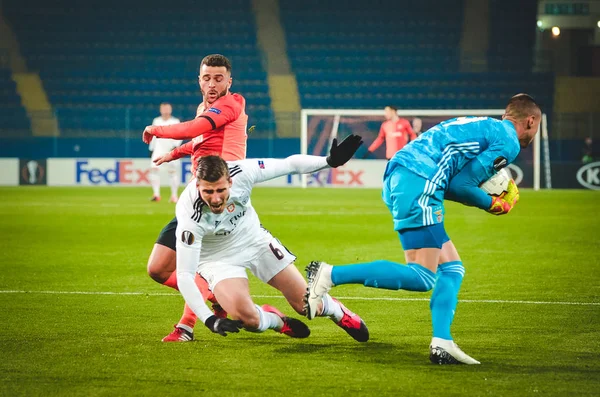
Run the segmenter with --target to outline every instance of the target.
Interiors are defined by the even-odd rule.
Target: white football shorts
[[[206,279],[211,290],[222,280],[233,278],[247,278],[246,269],[250,270],[257,278],[266,283],[297,259],[277,238],[266,232],[264,235],[260,236],[254,244],[250,244],[243,252],[237,252],[229,255],[225,254],[222,259],[215,261],[200,261],[198,272],[202,277]]]

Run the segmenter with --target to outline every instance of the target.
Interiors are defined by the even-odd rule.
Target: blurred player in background
[[[180,291],[188,304],[211,331],[225,336],[229,332],[237,332],[240,325],[252,332],[262,332],[271,329],[295,338],[306,338],[310,333],[308,327],[300,321],[286,316],[275,307],[267,305],[259,306],[254,304],[250,295],[246,270],[250,270],[256,277],[280,291],[297,313],[304,314],[303,298],[307,287],[306,281],[294,265],[295,257],[282,243],[263,227],[251,202],[251,193],[255,184],[289,174],[310,173],[329,167],[337,167],[345,164],[362,144],[361,136],[351,135],[339,144],[334,139],[329,156],[294,155],[284,159],[247,160],[227,163],[220,156],[206,156],[199,159],[196,177],[185,189],[176,208],[178,224],[176,233],[177,243],[177,274]],[[328,294],[324,294],[317,310],[319,316],[328,317],[357,341],[366,342],[369,337],[368,329],[361,319]],[[197,272],[207,280],[218,301],[234,320],[218,318],[207,306],[194,281]]]
[[[154,137],[149,144],[149,149],[151,153],[151,182],[153,193],[152,201],[161,201],[160,188],[160,172],[161,165],[154,163],[156,159],[168,153],[175,148],[181,145],[182,140],[178,140],[166,138],[160,138]],[[170,103],[164,102],[159,106],[160,113],[160,117],[156,117],[151,124],[154,126],[166,126],[180,123],[180,120],[172,116],[172,107]],[[179,180],[177,169],[178,162],[172,162],[164,166],[168,169],[171,192],[170,202],[176,203],[178,194]]]
[[[381,146],[385,141],[386,147],[386,159],[391,159],[397,151],[403,148],[408,142],[413,140],[417,137],[414,132],[410,123],[405,119],[398,116],[396,107],[392,106],[387,106],[384,108],[385,116],[385,120],[381,125],[379,133],[377,138],[369,147],[363,158],[367,157]]]
[[[322,295],[332,287],[345,284],[362,284],[369,287],[397,290],[424,291],[434,290],[430,302],[433,330],[433,337],[430,347],[430,361],[439,364],[480,364],[466,354],[453,342],[450,330],[458,300],[458,294],[465,272],[460,256],[444,228],[444,209],[443,202],[445,198],[483,209],[495,215],[507,214],[518,200],[519,194],[513,180],[504,195],[492,197],[479,188],[481,184],[516,158],[521,148],[525,148],[532,142],[540,124],[541,110],[532,98],[524,93],[510,99],[501,120],[488,117],[462,117],[442,122],[422,134],[419,138],[394,155],[386,167],[382,197],[393,216],[394,230],[398,232],[405,255],[406,265],[384,260],[345,266],[331,266],[323,262],[313,262],[308,266],[309,290],[307,301],[309,318]]]
[[[422,134],[422,119],[418,117],[414,117],[412,121],[412,127],[414,132],[417,137]]]
[[[147,126],[143,133],[144,142],[149,143],[153,137],[177,139],[191,139],[191,141],[156,159],[155,163],[159,165],[190,154],[192,155],[192,174],[195,174],[198,158],[209,155],[218,155],[228,161],[240,160],[246,158],[247,122],[248,118],[245,112],[245,100],[243,96],[229,91],[232,85],[231,66],[229,59],[222,55],[214,54],[205,57],[201,62],[198,78],[203,101],[198,108],[197,116],[194,120],[170,126]],[[156,281],[171,288],[178,289],[176,269],[176,237],[177,219],[173,218],[161,231],[150,255],[147,267],[150,277]],[[172,333],[166,336],[162,341],[193,341],[193,330],[197,318],[193,311],[186,305],[182,317]],[[205,298],[214,302],[213,306],[219,316],[227,316],[220,309],[208,288],[205,280],[197,275],[196,283]]]
[[[584,164],[586,164],[590,163],[594,161],[594,157],[593,142],[592,137],[586,137],[584,141],[584,146],[582,152],[583,154],[581,162]]]

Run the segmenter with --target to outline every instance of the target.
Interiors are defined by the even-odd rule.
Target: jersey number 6
[[[281,250],[275,247],[274,247],[272,243],[270,243],[269,246],[271,250],[277,259],[280,260],[284,258],[284,255]]]

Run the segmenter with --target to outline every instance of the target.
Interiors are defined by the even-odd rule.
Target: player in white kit
[[[159,138],[154,137],[148,146],[151,153],[151,174],[150,178],[153,191],[153,196],[151,201],[160,201],[160,167],[166,167],[168,171],[171,190],[171,197],[169,201],[176,203],[178,195],[179,179],[177,170],[179,163],[179,159],[162,165],[156,165],[154,161],[182,144],[182,140]],[[161,116],[154,119],[151,125],[158,126],[166,126],[180,123],[180,120],[172,116],[172,105],[166,102],[160,103],[160,112]]]
[[[251,300],[246,270],[250,270],[257,278],[282,292],[289,303],[299,314],[304,314],[303,298],[308,284],[294,265],[295,256],[262,226],[252,205],[250,196],[254,184],[289,174],[310,173],[329,167],[337,167],[346,163],[362,143],[360,136],[352,135],[339,144],[334,140],[329,156],[325,157],[302,155],[294,155],[285,159],[241,160],[227,163],[220,156],[207,156],[199,158],[196,176],[184,190],[176,207],[177,225],[176,233],[177,271],[178,287],[186,302],[202,322],[213,332],[225,335],[229,332],[237,332],[241,327],[253,332],[265,332],[268,328],[295,338],[309,337],[310,332],[307,326],[299,320],[287,317],[277,309],[269,305],[257,306]],[[364,342],[369,338],[368,330],[362,319],[329,295],[324,295],[317,315],[330,318],[357,341]],[[196,272],[205,278],[219,303],[232,319],[217,318],[207,306],[194,280]]]

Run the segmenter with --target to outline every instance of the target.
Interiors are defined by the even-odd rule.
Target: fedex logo
[[[78,160],[76,163],[76,184],[89,183],[96,185],[99,184],[133,184],[137,185],[144,184],[150,184],[149,175],[150,169],[143,169],[135,168],[132,160],[117,161],[111,166],[104,168],[94,168],[90,166],[88,160]]]
[[[347,170],[336,168],[324,170],[308,175],[307,184],[310,185],[324,186],[328,185],[357,187],[364,185],[363,178],[364,170]],[[287,181],[288,184],[293,184],[293,178],[301,178],[297,175],[293,176],[288,174]]]
[[[181,183],[185,185],[193,178],[193,176],[191,172],[192,164],[190,161],[181,161],[181,170],[180,174],[181,178],[180,183]]]

